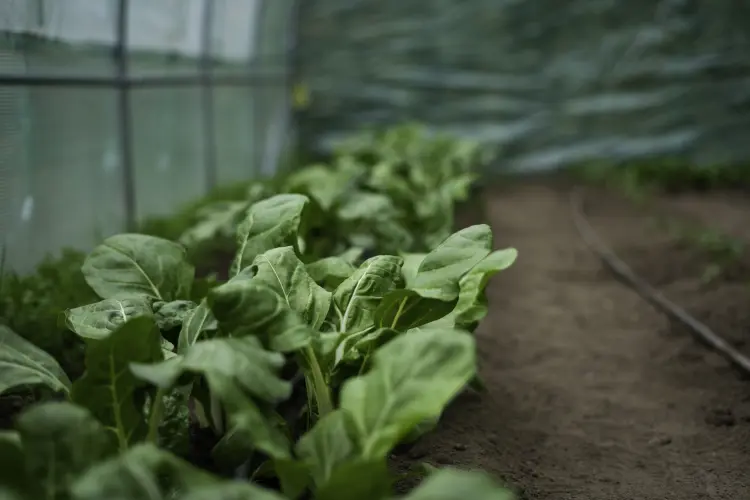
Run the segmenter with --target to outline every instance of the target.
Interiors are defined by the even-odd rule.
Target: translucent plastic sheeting
[[[499,144],[504,152],[502,166],[526,171],[546,169],[594,158],[623,159],[646,156],[683,156],[697,162],[732,163],[750,158],[750,4],[742,0],[715,2],[692,0],[366,0],[318,0],[303,3],[300,50],[305,81],[311,89],[311,106],[305,120],[305,131],[316,148],[326,150],[345,134],[365,126],[417,119],[437,128]]]

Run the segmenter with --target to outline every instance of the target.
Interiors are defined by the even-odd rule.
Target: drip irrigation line
[[[682,308],[668,299],[660,292],[634,273],[631,268],[614,253],[601,239],[588,221],[585,212],[582,190],[578,188],[571,193],[570,198],[572,217],[574,223],[581,237],[592,252],[622,281],[636,292],[642,298],[662,312],[686,326],[697,339],[718,353],[746,375],[750,375],[750,359],[741,353],[707,326],[699,321]]]

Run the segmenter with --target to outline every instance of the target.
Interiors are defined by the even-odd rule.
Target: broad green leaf
[[[311,329],[302,319],[274,289],[264,283],[253,280],[239,280],[235,279],[214,289],[209,293],[208,302],[216,318],[224,331],[230,332],[235,338],[251,335],[259,337],[269,349],[279,352],[293,352],[310,344],[312,334]]]
[[[345,411],[337,410],[323,417],[314,425],[312,429],[300,438],[296,445],[295,450],[298,457],[306,465],[315,485],[321,485],[328,481],[335,469],[344,463],[357,458],[357,444],[353,436],[353,423],[349,414]]]
[[[228,430],[212,451],[212,456],[217,464],[236,467],[244,461],[256,450],[262,451],[271,458],[278,459],[291,459],[290,449],[291,445],[289,440],[282,427],[277,424],[275,419],[266,415],[242,393],[237,393],[229,396],[228,391],[236,390],[228,385],[222,394],[223,398],[232,402],[227,408],[229,425]]]
[[[297,194],[280,194],[256,203],[249,208],[245,219],[239,226],[237,232],[238,251],[230,269],[230,276],[235,276],[243,269],[254,261],[257,256],[271,249],[286,246],[295,246],[304,208],[309,202],[308,197]]]
[[[492,231],[485,223],[468,227],[453,234],[431,252],[425,256],[419,267],[410,289],[416,291],[421,297],[449,301],[455,299],[459,292],[459,279],[490,253],[492,246]]]
[[[384,255],[373,257],[367,260],[334,291],[333,300],[339,315],[339,332],[355,332],[372,326],[375,311],[385,294],[396,287],[400,280],[400,272],[403,261],[401,257]]]
[[[220,236],[227,236],[231,234],[235,227],[236,223],[247,209],[248,202],[244,201],[221,201],[204,208],[199,215],[200,219],[197,223],[185,231],[180,236],[178,241],[187,247],[192,247]]]
[[[140,444],[117,456],[95,465],[73,483],[71,490],[73,500],[133,500],[137,499],[160,500],[167,500],[178,498],[196,489],[219,484],[219,479],[197,468],[167,452],[159,449],[151,444]]]
[[[390,291],[384,298],[375,313],[376,326],[405,330],[423,325],[437,320],[447,315],[454,309],[459,297],[461,278],[490,253],[492,242],[492,233],[489,226],[483,224],[469,227],[455,233],[448,238],[433,251],[424,256],[408,288]]]
[[[164,303],[158,302],[153,305],[154,313],[154,318],[158,327],[162,331],[168,331],[182,326],[185,320],[190,318],[197,306],[194,302],[187,300],[179,300]]]
[[[458,298],[448,301],[432,298],[425,298],[416,291],[409,289],[397,289],[388,293],[380,303],[374,314],[376,328],[384,328],[397,329],[403,331],[418,327],[438,320],[449,314],[455,308]]]
[[[291,393],[291,384],[279,377],[278,373],[285,361],[283,355],[265,350],[258,339],[252,336],[239,338],[225,338],[202,341],[190,346],[186,352],[171,359],[155,364],[133,363],[130,368],[137,377],[159,387],[166,389],[174,387],[184,374],[201,374],[207,381],[212,394],[224,399],[226,404],[233,404],[232,398],[244,392],[269,403],[276,403],[287,399]]]
[[[206,299],[203,299],[196,308],[192,309],[187,316],[183,319],[182,326],[178,339],[177,352],[184,353],[187,349],[198,341],[203,333],[217,328],[217,323],[215,318],[209,307]]]
[[[179,498],[179,500],[288,500],[288,498],[276,492],[259,487],[247,482],[231,481],[223,481],[212,486],[207,486],[193,489],[187,494]]]
[[[351,176],[346,173],[335,170],[326,165],[312,165],[291,174],[286,180],[286,187],[291,192],[306,194],[315,199],[322,208],[328,212],[341,196],[346,193],[347,189],[351,182]]]
[[[181,245],[161,238],[139,234],[120,234],[108,238],[87,256],[81,268],[87,283],[101,298],[106,299],[128,296],[143,296],[162,301],[170,301],[189,297],[194,275],[194,267],[186,260],[186,251]]]
[[[114,436],[120,449],[124,450],[145,437],[147,428],[143,405],[136,396],[136,391],[146,385],[129,371],[129,366],[131,362],[148,363],[163,360],[160,332],[151,317],[138,317],[128,321],[104,339],[88,341],[85,360],[86,372],[73,385],[71,397],[74,402],[88,409]]]
[[[373,352],[378,348],[400,334],[398,331],[386,328],[380,328],[376,330],[365,330],[354,334],[348,335],[340,342],[336,348],[334,360],[334,367],[342,362],[346,362],[350,363],[359,361]]]
[[[270,250],[258,256],[252,264],[256,270],[253,281],[258,281],[267,285],[283,298],[292,310],[300,314],[313,329],[318,329],[323,324],[330,308],[332,297],[331,293],[318,285],[308,274],[303,263],[299,260],[292,247],[283,247]]]
[[[315,500],[349,500],[353,498],[360,500],[381,500],[388,497],[392,490],[392,481],[385,456],[366,460],[359,459],[344,463],[334,469],[329,479],[319,486],[315,494]]]
[[[66,326],[81,337],[91,339],[103,339],[130,319],[142,316],[152,316],[153,314],[149,299],[142,296],[131,296],[133,297],[113,298],[67,310],[65,314]]]
[[[335,288],[355,271],[355,267],[347,260],[339,256],[331,256],[315,261],[306,265],[306,269],[311,278],[317,283],[325,288],[331,287]]]
[[[367,374],[347,380],[342,387],[340,398],[340,408],[351,414],[362,459],[373,459],[386,456],[397,443],[422,422],[439,417],[449,402],[455,397],[474,375],[476,370],[475,340],[468,333],[450,329],[422,329],[396,338],[377,350],[373,356],[373,366]]]
[[[397,209],[390,198],[384,194],[361,191],[357,191],[349,194],[343,202],[339,206],[336,213],[338,218],[343,221],[377,221],[392,217],[398,214]]]
[[[34,498],[39,496],[37,491],[38,485],[35,478],[31,478],[27,472],[23,447],[19,433],[15,431],[0,430],[0,499],[6,500],[22,500]]]
[[[427,254],[423,253],[407,253],[401,255],[404,261],[402,267],[402,274],[407,288],[412,285],[417,274],[419,267]]]
[[[243,448],[247,442],[273,456],[287,456],[288,444],[281,430],[265,417],[249,396],[268,403],[274,404],[289,398],[292,389],[291,383],[280,378],[278,373],[284,364],[284,357],[280,354],[264,350],[256,337],[242,337],[207,340],[194,344],[184,354],[157,364],[133,364],[130,369],[138,377],[162,388],[173,388],[184,375],[195,374],[203,376],[212,395],[218,398],[227,412],[230,425],[230,432],[216,453],[220,456],[223,452],[225,460],[231,460],[235,454],[232,449]]]
[[[493,252],[480,262],[460,279],[460,289],[459,298],[455,308],[450,314],[438,321],[441,325],[449,327],[453,326],[472,331],[488,312],[487,300],[485,296],[485,290],[491,277],[511,266],[517,257],[517,250],[510,248]]]
[[[16,425],[22,440],[27,472],[41,488],[46,498],[64,498],[72,482],[85,471],[112,452],[111,442],[104,427],[86,410],[67,402],[51,402],[33,406],[20,416]]]
[[[71,384],[70,380],[55,359],[51,356],[4,326],[0,324],[0,395],[13,388],[35,385],[44,385],[57,392],[69,392]]]
[[[363,248],[356,247],[352,247],[340,254],[338,257],[349,263],[354,269],[355,263],[359,261],[364,251]]]
[[[452,469],[441,469],[432,473],[416,488],[402,499],[405,500],[516,500],[515,496],[511,491],[496,484],[487,474],[476,471],[463,471]]]

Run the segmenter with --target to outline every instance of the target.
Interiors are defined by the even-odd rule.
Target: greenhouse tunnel
[[[170,214],[186,203],[204,195],[214,187],[273,173],[289,135],[290,117],[287,102],[291,47],[295,34],[294,0],[162,0],[108,0],[104,1],[4,0],[0,6],[0,225],[7,269],[28,272],[46,255],[67,247],[87,250],[102,238],[120,232],[147,217]]]

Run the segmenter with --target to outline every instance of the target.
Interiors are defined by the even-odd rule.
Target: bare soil
[[[512,269],[495,277],[488,289],[491,311],[478,330],[482,375],[489,388],[487,395],[463,394],[446,413],[438,430],[396,459],[404,467],[415,462],[483,468],[515,485],[526,500],[587,500],[741,500],[750,498],[750,385],[717,356],[695,342],[690,335],[613,278],[583,243],[571,222],[567,185],[563,182],[540,180],[509,184],[485,194],[486,215],[495,232],[497,247],[515,246],[520,256]],[[740,343],[750,337],[750,273],[707,286],[699,280],[706,259],[655,223],[654,207],[644,211],[610,193],[593,193],[588,204],[591,223],[616,252],[638,272],[717,331]],[[750,210],[728,209],[720,201],[695,209],[708,222],[734,214],[742,220],[732,223],[750,238]]]

